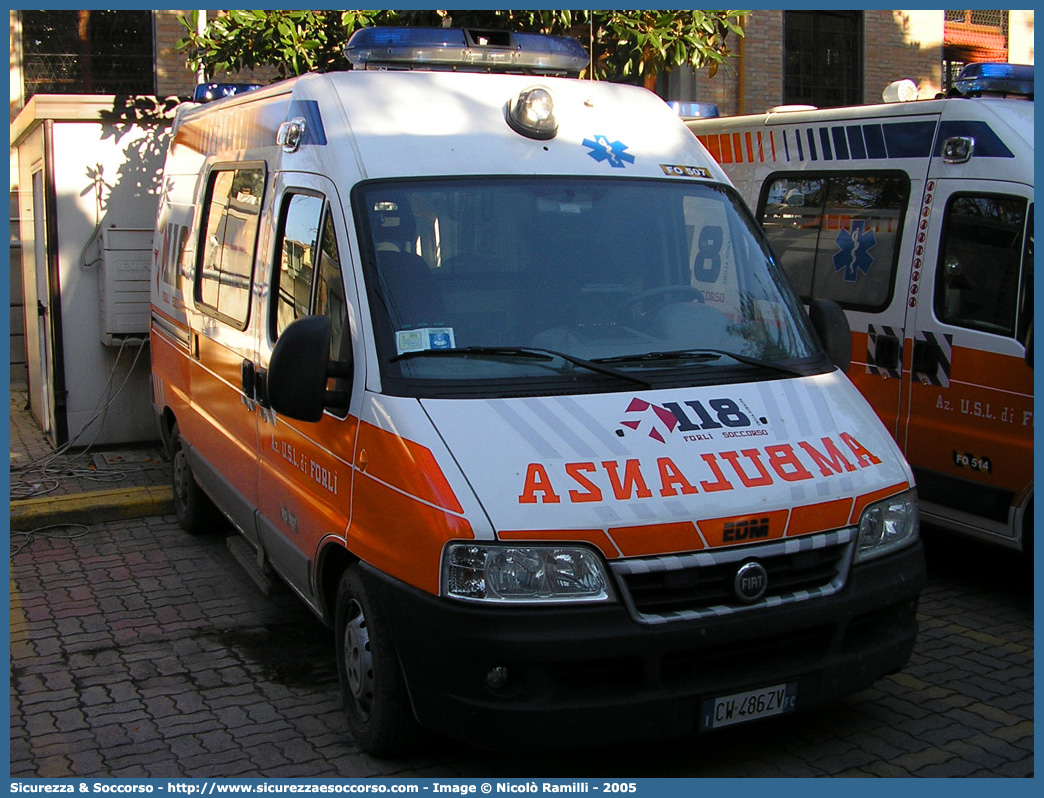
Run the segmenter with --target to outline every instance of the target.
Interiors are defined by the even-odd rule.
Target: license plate
[[[797,683],[791,682],[706,700],[701,703],[700,730],[715,729],[790,712],[796,709]]]

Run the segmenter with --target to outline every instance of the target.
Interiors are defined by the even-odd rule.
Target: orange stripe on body
[[[423,446],[381,429],[367,422],[360,422],[357,464],[368,475],[421,500],[453,513],[462,514],[463,509],[432,452]]]
[[[694,524],[690,521],[636,526],[609,528],[609,534],[624,556],[644,556],[697,550],[704,548]]]
[[[188,412],[190,404],[189,391],[190,369],[190,360],[186,350],[162,335],[158,334],[150,336],[150,356],[153,374],[163,383],[163,402],[172,409],[176,417],[181,418]]]
[[[732,153],[731,136],[728,134],[719,134],[718,138],[719,140],[720,148],[722,159],[720,162],[723,164],[730,164],[734,162]]]
[[[847,524],[850,517],[854,499],[850,498],[846,498],[831,501],[797,507],[792,510],[786,533],[786,537],[792,537],[836,529],[843,527]]]
[[[719,163],[721,162],[721,150],[719,142],[719,138],[716,134],[709,136],[700,136],[699,139],[708,151],[711,156]]]
[[[444,544],[451,539],[474,539],[473,529],[467,520],[408,496],[368,477],[365,472],[356,472],[354,483],[351,523],[347,535],[347,545],[351,551],[386,574],[434,595],[439,593],[441,555]]]
[[[1008,391],[1025,394],[1031,397],[1034,395],[1034,371],[1026,363],[1024,357],[995,353],[962,346],[955,344],[953,348],[950,379],[985,386],[999,386]],[[1004,374],[1004,380],[998,380],[998,374]]]

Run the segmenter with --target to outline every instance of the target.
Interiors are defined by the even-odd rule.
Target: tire
[[[180,437],[178,425],[175,423],[171,432],[171,480],[175,513],[181,528],[193,536],[212,532],[221,525],[220,513],[210,499],[203,491],[196,480],[186,455],[183,443]]]
[[[420,740],[420,729],[414,717],[397,655],[392,646],[380,611],[367,594],[358,566],[350,565],[342,576],[337,593],[335,646],[342,697],[349,728],[362,750],[375,756],[390,757],[401,756],[415,749]]]

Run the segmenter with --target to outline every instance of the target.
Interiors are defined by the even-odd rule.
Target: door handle
[[[939,357],[940,353],[938,345],[933,342],[925,340],[916,340],[913,347],[912,372],[928,375],[934,375],[938,371],[939,365]]]
[[[254,363],[248,359],[244,359],[241,364],[241,383],[242,391],[248,400],[254,400],[256,389],[256,369]]]
[[[900,363],[900,355],[901,349],[898,337],[891,335],[878,335],[875,344],[875,362],[878,367],[892,371],[898,371]]]
[[[257,367],[250,359],[244,359],[241,364],[241,385],[247,406],[252,410],[255,403],[265,408],[268,407],[266,384],[267,370]]]
[[[248,359],[244,359],[241,363],[241,386],[243,394],[242,402],[248,409],[252,411],[258,403],[258,392],[259,371],[253,362]]]

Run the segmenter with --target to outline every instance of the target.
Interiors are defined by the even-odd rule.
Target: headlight
[[[903,547],[917,539],[919,532],[919,523],[916,490],[909,490],[868,506],[860,517],[858,543],[856,561],[864,561],[890,552]]]
[[[606,601],[613,597],[606,571],[598,555],[586,548],[566,545],[492,545],[469,543],[450,543],[445,552],[442,574],[442,591],[444,595],[462,599],[502,603]]]

